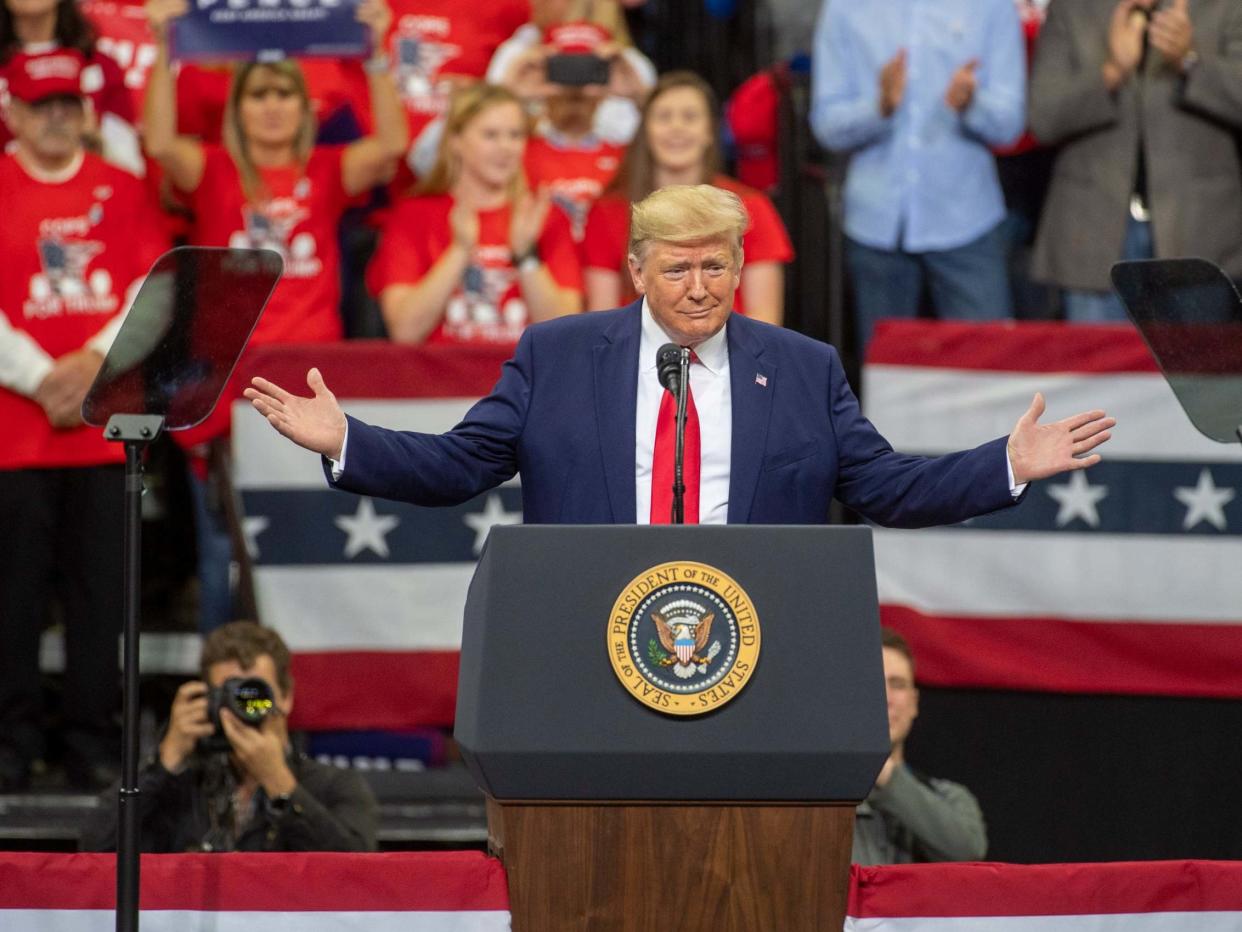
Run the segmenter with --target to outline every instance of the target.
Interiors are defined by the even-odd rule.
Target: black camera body
[[[573,53],[571,54],[556,54],[548,57],[546,64],[548,82],[562,85],[579,87],[593,84],[606,85],[610,82],[611,61],[592,54]]]
[[[208,689],[208,718],[216,730],[211,736],[201,739],[199,743],[202,750],[208,753],[227,752],[232,748],[223,731],[220,719],[220,709],[227,708],[245,724],[256,729],[260,728],[265,718],[276,709],[274,693],[271,687],[265,680],[255,677],[230,677],[219,686]]]

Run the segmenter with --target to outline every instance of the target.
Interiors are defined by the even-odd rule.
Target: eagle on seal
[[[714,614],[710,612],[704,615],[696,626],[684,620],[667,621],[659,612],[653,612],[651,616],[655,624],[661,645],[676,658],[673,669],[674,674],[683,680],[693,676],[697,666],[704,665],[711,659],[700,655],[708,641]],[[697,672],[705,672],[701,669]]]

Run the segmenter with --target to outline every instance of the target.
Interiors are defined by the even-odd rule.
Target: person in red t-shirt
[[[77,49],[88,62],[82,76],[82,89],[90,104],[84,132],[89,143],[98,147],[105,159],[139,175],[144,169],[135,123],[135,108],[125,85],[125,75],[119,64],[104,51],[95,31],[73,0],[4,0],[0,7],[0,103],[7,105],[8,93],[5,89],[10,71],[20,66],[17,60],[22,54],[39,55],[63,49]],[[0,145],[7,149],[14,145],[12,132],[0,121]]]
[[[526,178],[532,189],[548,188],[555,202],[570,219],[575,241],[581,242],[589,209],[618,170],[624,147],[605,141],[593,132],[595,117],[606,86],[602,84],[583,86],[552,84],[544,102],[545,116],[528,142],[525,157]],[[546,32],[546,52],[550,55],[596,55],[610,46],[610,36],[603,28],[591,23],[575,22],[552,25]]]
[[[368,65],[376,133],[345,146],[314,146],[315,128],[304,78],[296,63],[249,63],[239,67],[233,81],[223,129],[224,146],[212,146],[176,132],[176,107],[168,59],[167,24],[188,9],[186,0],[152,0],[146,5],[158,46],[157,60],[150,74],[144,120],[147,150],[189,200],[194,216],[189,240],[195,245],[273,248],[285,259],[284,273],[251,339],[251,343],[331,341],[343,336],[339,304],[339,261],[336,227],[349,199],[388,179],[408,140],[396,93],[381,56]],[[358,18],[368,24],[377,45],[387,31],[391,14],[383,0],[366,0],[359,7]]]
[[[147,13],[159,51],[149,76],[144,118],[145,146],[175,187],[186,194],[193,214],[189,239],[193,245],[268,248],[283,255],[284,273],[250,339],[250,345],[341,340],[338,222],[351,199],[388,179],[407,144],[406,123],[382,53],[366,62],[375,133],[344,146],[315,146],[315,123],[303,73],[294,62],[246,63],[236,69],[226,109],[222,147],[177,133],[177,111],[168,53],[168,23],[188,10],[187,0],[148,0]],[[198,521],[201,630],[207,632],[232,618],[228,573],[231,544],[218,519],[207,511],[205,489],[207,443],[227,436],[230,425],[228,405],[219,405],[203,425],[177,435],[178,442],[191,448],[192,490]],[[369,27],[377,50],[392,18],[384,0],[362,0],[356,16]]]
[[[451,94],[456,88],[469,85],[484,76],[496,48],[532,17],[530,0],[490,0],[484,3],[469,4],[454,0],[392,0],[394,19],[385,43],[399,94],[405,106],[412,145],[402,172],[402,188],[408,185],[411,178],[423,173],[414,167],[416,150],[434,151],[434,135],[422,138],[425,130],[446,112]]]
[[[717,106],[710,86],[697,75],[686,70],[663,75],[643,108],[640,127],[623,160],[616,178],[590,211],[581,248],[588,310],[601,310],[619,306],[634,298],[626,268],[630,204],[667,185],[709,183],[738,194],[751,220],[744,239],[745,264],[734,308],[752,318],[778,324],[783,321],[784,265],[793,259],[793,249],[784,225],[767,195],[719,173]]]
[[[526,189],[521,164],[528,131],[526,115],[516,97],[503,88],[481,83],[457,92],[451,101],[437,162],[414,196],[394,207],[367,275],[372,291],[377,293],[390,338],[401,343],[515,343],[527,323],[578,312],[582,309],[580,269],[569,223],[545,189],[532,196]]]
[[[90,63],[77,48],[22,59],[10,73],[8,118],[15,137],[14,153],[0,156],[0,201],[6,210],[0,240],[6,270],[0,277],[0,421],[6,432],[0,447],[0,524],[11,536],[11,545],[0,565],[0,611],[4,640],[0,653],[0,793],[24,787],[33,761],[44,753],[39,656],[40,637],[53,598],[58,596],[65,625],[65,765],[72,784],[95,789],[113,778],[118,742],[111,723],[119,701],[116,659],[122,612],[120,531],[123,517],[123,451],[81,420],[81,404],[111,343],[133,291],[166,244],[157,237],[161,227],[138,179],[85,151],[82,140],[87,118],[80,78]]]

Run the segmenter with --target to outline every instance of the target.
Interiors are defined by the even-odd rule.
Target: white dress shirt
[[[728,515],[732,425],[730,372],[725,325],[719,332],[693,348],[698,360],[690,365],[691,389],[699,419],[701,454],[699,504],[699,524],[726,524]],[[650,524],[652,466],[658,414],[665,390],[658,380],[656,354],[671,339],[654,319],[644,297],[642,310],[636,417],[636,456],[635,467],[637,524]]]

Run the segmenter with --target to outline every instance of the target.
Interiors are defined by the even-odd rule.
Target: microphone
[[[680,370],[682,349],[679,345],[669,342],[660,347],[657,352],[657,367],[658,379],[661,385],[675,396],[680,395]]]

